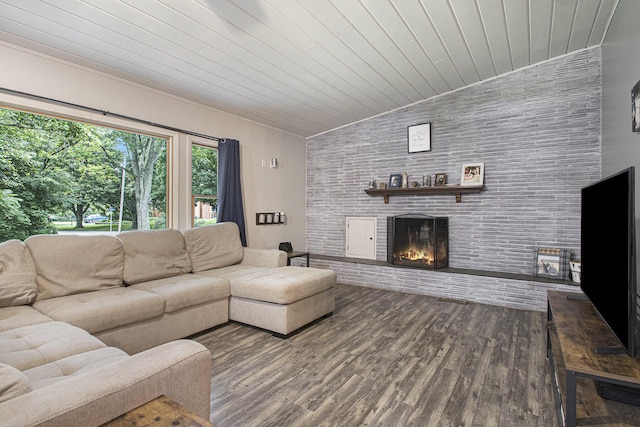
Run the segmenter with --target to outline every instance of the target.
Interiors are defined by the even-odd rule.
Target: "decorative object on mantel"
[[[411,153],[423,152],[431,150],[431,123],[422,123],[424,124],[419,124],[408,126],[407,132],[408,138],[408,152]]]
[[[378,184],[378,188],[381,189],[386,189],[387,187],[387,183],[383,182],[381,182]]]
[[[640,80],[632,89],[631,93],[632,121],[632,132],[640,132]]]
[[[416,181],[412,181],[410,185],[412,188],[416,188],[420,186],[418,182]]]
[[[562,280],[567,280],[567,268],[569,265],[569,258],[570,252],[568,249],[554,248],[534,247],[534,275],[542,277],[547,277]]]
[[[370,180],[369,183],[368,188],[371,189],[375,189],[376,187],[376,180],[374,179]]]
[[[256,213],[256,225],[280,224],[285,224],[286,216],[284,212],[272,212],[266,213]]]
[[[406,171],[402,174],[402,183],[401,188],[408,188],[408,175]]]
[[[439,173],[435,175],[434,185],[437,186],[444,186],[446,185],[446,181],[447,175],[446,173]]]
[[[477,186],[467,186],[465,187],[457,185],[435,186],[428,187],[406,188],[407,189],[399,188],[382,188],[371,190],[367,189],[363,190],[370,196],[383,196],[385,204],[389,204],[389,196],[406,195],[420,195],[424,196],[437,195],[455,195],[456,202],[460,204],[462,194],[467,194],[480,193],[485,187],[481,185]]]
[[[389,183],[388,187],[391,188],[400,188],[400,186],[402,182],[402,175],[400,174],[391,174],[389,179]]]
[[[422,186],[425,187],[431,186],[431,176],[429,175],[423,175],[422,178]]]
[[[461,186],[472,186],[483,185],[484,181],[484,162],[478,162],[476,163],[462,164],[461,177]]]

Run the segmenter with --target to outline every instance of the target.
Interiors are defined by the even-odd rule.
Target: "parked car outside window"
[[[98,214],[93,214],[85,217],[85,223],[95,223],[105,221],[109,218],[105,216]]]

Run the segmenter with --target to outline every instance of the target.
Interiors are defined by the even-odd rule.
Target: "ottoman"
[[[292,335],[302,327],[320,318],[331,314],[335,309],[335,295],[336,273],[331,270],[293,266],[279,267],[259,267],[238,264],[230,266],[196,273],[229,279],[231,295],[229,309],[229,319],[254,326],[274,332],[276,336],[286,337]]]

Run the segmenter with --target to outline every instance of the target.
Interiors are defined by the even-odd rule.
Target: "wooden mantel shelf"
[[[474,186],[465,186],[456,185],[452,186],[433,186],[427,187],[405,188],[367,189],[363,190],[370,196],[383,196],[385,204],[389,204],[389,196],[422,195],[427,196],[436,195],[443,195],[454,194],[456,198],[456,202],[460,204],[462,194],[466,194],[479,193],[484,189],[484,185]]]

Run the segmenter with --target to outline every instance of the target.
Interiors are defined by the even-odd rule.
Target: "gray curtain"
[[[239,228],[242,245],[246,247],[246,242],[245,225],[240,173],[240,156],[239,141],[232,139],[224,139],[219,141],[218,148],[218,222],[233,222],[237,224]]]

